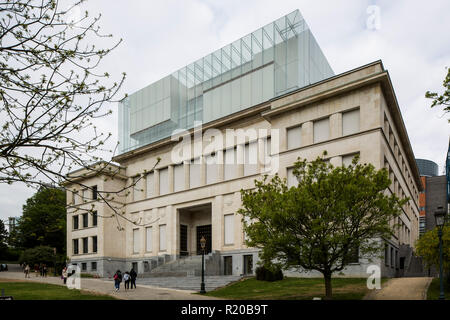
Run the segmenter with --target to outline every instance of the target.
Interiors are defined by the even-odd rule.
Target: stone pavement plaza
[[[121,284],[121,288],[119,292],[115,292],[114,287],[113,279],[103,279],[81,278],[81,290],[110,295],[119,299],[130,300],[214,300],[218,298],[196,295],[193,291],[158,288],[146,285],[140,285],[138,284],[136,289],[124,291],[123,281]],[[12,280],[36,282],[46,283],[60,285],[64,285],[62,279],[58,277],[49,276],[45,278],[36,276],[34,272],[30,273],[30,278],[25,278],[24,273],[15,271],[8,271],[6,272],[0,272],[0,280]]]

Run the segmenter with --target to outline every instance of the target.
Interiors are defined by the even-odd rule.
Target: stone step
[[[138,279],[137,283],[140,284],[153,286],[167,288],[198,291],[200,287],[201,277],[195,276],[193,277],[162,277],[142,278]],[[205,276],[205,287],[207,291],[210,291],[227,285],[233,282],[238,281],[243,277],[240,276]]]

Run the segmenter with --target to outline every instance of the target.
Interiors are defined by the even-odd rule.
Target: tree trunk
[[[325,287],[326,300],[331,300],[332,298],[332,290],[331,277],[331,273],[324,273]]]

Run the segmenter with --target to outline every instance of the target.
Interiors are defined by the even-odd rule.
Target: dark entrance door
[[[189,254],[188,251],[187,231],[188,229],[186,225],[180,225],[180,255],[182,256],[186,256]]]
[[[212,225],[205,225],[203,226],[197,226],[197,238],[196,236],[197,242],[197,254],[200,255],[202,254],[202,251],[200,243],[200,239],[204,236],[206,240],[205,250],[205,254],[207,254],[211,252],[212,243],[211,239],[211,235]]]

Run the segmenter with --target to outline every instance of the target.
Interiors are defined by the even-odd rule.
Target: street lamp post
[[[56,255],[56,249],[57,251],[56,247],[52,249],[54,249],[54,276],[56,277],[57,274],[56,269],[57,260]]]
[[[436,212],[435,210],[435,215],[434,213],[437,229],[438,227],[439,247],[439,258],[440,280],[440,291],[439,300],[445,300],[444,290],[443,279],[443,248],[442,240],[443,228],[445,224],[445,220],[446,212],[441,205]]]
[[[204,279],[204,254],[206,242],[206,240],[204,236],[202,236],[201,240],[200,238],[200,243],[202,251],[202,262],[201,285],[200,293],[206,293]]]

